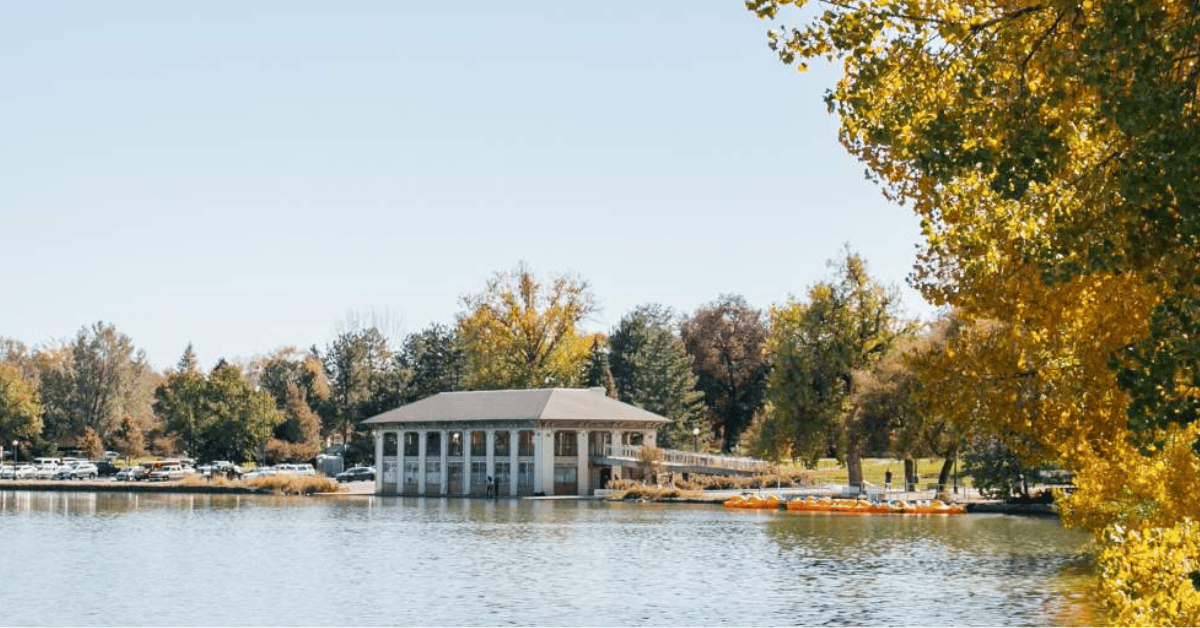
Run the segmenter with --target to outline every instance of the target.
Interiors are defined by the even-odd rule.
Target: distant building
[[[605,447],[610,444],[631,445],[655,442],[658,430],[671,422],[666,418],[605,396],[603,388],[583,389],[548,389],[441,393],[367,419],[363,424],[374,429],[377,494],[485,496],[489,477],[497,481],[500,496],[545,495],[588,495],[621,472],[605,461]]]

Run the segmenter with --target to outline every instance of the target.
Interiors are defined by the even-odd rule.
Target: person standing
[[[892,473],[889,469],[885,471],[885,490],[890,490],[891,486],[892,478]]]

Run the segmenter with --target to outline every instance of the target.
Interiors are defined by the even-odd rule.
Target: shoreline
[[[255,495],[270,495],[275,493],[270,489],[239,486],[200,484],[187,484],[177,481],[151,483],[147,482],[118,482],[110,480],[2,480],[0,484],[0,491],[9,490],[15,491],[141,493]],[[1007,504],[998,500],[972,500],[963,502],[968,514],[995,514],[1058,517],[1058,510],[1055,504]],[[702,497],[670,498],[659,500],[632,499],[615,501],[625,501],[651,503],[706,505],[721,506],[734,492],[722,492]],[[371,496],[394,497],[390,495],[376,495],[373,482],[351,482],[343,485],[344,491],[315,493],[311,496]],[[528,497],[527,499],[611,499],[604,495],[588,496],[571,496]]]

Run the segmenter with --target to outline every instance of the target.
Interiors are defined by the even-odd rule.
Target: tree
[[[785,306],[773,308],[769,348],[775,364],[766,386],[767,420],[778,425],[771,430],[778,447],[787,447],[786,453],[806,459],[811,465],[832,446],[848,467],[850,484],[862,483],[861,457],[872,435],[886,436],[886,420],[854,404],[856,388],[906,331],[906,324],[899,319],[897,294],[871,278],[861,257],[847,250],[835,266],[836,279],[815,284],[809,291],[806,302],[792,301]]]
[[[457,329],[469,366],[467,386],[474,389],[509,389],[577,386],[580,381],[589,346],[587,337],[576,332],[578,324],[596,309],[595,302],[586,281],[566,275],[556,275],[543,285],[526,265],[522,264],[512,271],[496,273],[487,283],[482,293],[462,297],[463,310],[458,316]]]
[[[168,374],[164,383],[155,390],[154,412],[163,421],[165,429],[174,436],[183,450],[193,456],[197,455],[203,446],[204,423],[207,419],[208,401],[207,379],[197,368],[192,349],[189,344],[175,371]],[[145,446],[144,439],[131,433],[135,431],[128,423],[123,423],[118,431],[128,454],[134,454]]]
[[[463,389],[466,366],[464,353],[454,329],[440,324],[434,324],[421,331],[407,336],[396,356],[397,366],[405,382],[402,402],[408,403],[442,392],[457,391]]]
[[[400,386],[393,368],[393,356],[383,333],[374,326],[342,332],[329,344],[323,357],[323,361],[329,384],[329,411],[325,417],[327,434],[340,433],[343,443],[352,443],[359,422],[399,404]]]
[[[1062,504],[1065,522],[1092,529],[1101,550],[1102,590],[1116,624],[1200,622],[1200,594],[1188,579],[1150,579],[1143,575],[1200,569],[1200,540],[1184,532],[1184,521],[1200,516],[1200,505],[1154,486],[1194,486],[1200,400],[1200,278],[1200,143],[1196,96],[1200,65],[1200,8],[1193,3],[1133,1],[1028,3],[856,0],[832,4],[802,27],[776,30],[770,40],[784,62],[800,65],[812,57],[840,58],[846,74],[826,100],[842,120],[841,139],[892,199],[908,205],[921,217],[925,243],[914,277],[917,286],[935,303],[957,306],[966,318],[995,320],[1002,328],[1001,351],[975,364],[1021,405],[1015,417],[980,405],[990,432],[1033,444],[1077,469],[1078,491]],[[762,17],[776,18],[789,2],[750,0],[748,7]],[[1180,546],[1148,544],[1133,553],[1131,540],[1174,536],[1183,539]],[[1109,556],[1148,562],[1125,570],[1104,567]]]
[[[583,380],[584,385],[590,388],[595,387],[604,388],[606,396],[613,398],[618,398],[618,394],[616,382],[612,374],[606,341],[602,335],[597,334],[593,337]]]
[[[691,367],[691,359],[675,330],[676,324],[675,315],[669,308],[656,304],[641,305],[622,318],[609,337],[611,374],[620,400],[669,418],[674,422],[661,436],[663,446],[681,447],[691,442],[693,429],[700,427],[703,419],[703,393],[697,390],[697,378]]]
[[[153,421],[152,396],[158,377],[150,368],[142,351],[135,349],[130,338],[116,330],[112,325],[99,322],[81,329],[70,343],[41,349],[34,354],[30,366],[37,374],[45,410],[43,436],[51,445],[63,440],[76,440],[83,436],[84,428],[90,427],[106,442],[127,418],[134,425],[145,428]]]
[[[104,445],[97,433],[90,426],[84,428],[83,433],[78,442],[78,446],[83,456],[89,459],[97,459],[105,452]]]
[[[202,460],[226,460],[241,461],[256,457],[264,448],[273,431],[286,417],[276,409],[274,400],[266,390],[257,390],[243,375],[239,368],[221,360],[208,377],[195,370],[170,373],[166,382],[157,389],[154,408],[185,452]]]
[[[737,447],[742,432],[750,425],[762,405],[764,386],[770,367],[765,347],[767,332],[762,312],[749,306],[742,296],[722,295],[716,301],[700,308],[690,317],[681,321],[680,332],[684,345],[693,361],[692,366],[697,378],[698,389],[703,392],[709,423],[713,434],[720,438],[722,452],[731,452]]]
[[[23,375],[17,367],[11,364],[0,362],[0,434],[4,439],[0,443],[7,443],[14,437],[29,437],[39,434],[42,429],[42,418],[43,410],[35,383]]]
[[[244,378],[240,368],[222,363],[209,374],[202,405],[203,420],[200,425],[200,443],[195,455],[202,459],[239,461],[255,457],[257,453],[263,450],[275,427],[286,420],[285,416],[277,410],[273,399],[267,392],[257,390]]]
[[[260,387],[272,396],[278,409],[284,413],[286,420],[275,428],[274,437],[279,443],[268,443],[268,450],[280,455],[271,458],[278,460],[306,460],[315,457],[320,450],[322,423],[317,410],[328,402],[330,392],[323,365],[319,357],[311,352],[304,354],[292,347],[286,347],[278,350],[258,366],[258,379]]]

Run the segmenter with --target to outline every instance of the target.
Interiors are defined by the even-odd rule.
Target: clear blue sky
[[[64,339],[97,319],[114,323],[161,368],[171,365],[191,341],[204,365],[266,353],[282,345],[325,346],[351,313],[376,312],[401,334],[453,320],[462,294],[479,291],[489,276],[525,260],[540,276],[570,271],[589,281],[602,307],[587,328],[606,331],[638,304],[656,301],[687,313],[725,293],[739,293],[759,308],[782,302],[830,274],[825,264],[846,242],[866,258],[874,275],[901,288],[909,315],[929,317],[931,308],[902,283],[914,260],[919,227],[907,209],[888,204],[836,141],[836,120],[827,114],[821,97],[836,75],[823,67],[801,75],[779,63],[766,46],[767,25],[743,9],[740,1],[576,2],[62,2],[7,3],[0,11],[0,230],[0,263],[4,277],[0,333],[32,345]]]

